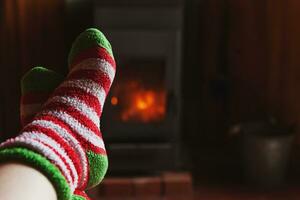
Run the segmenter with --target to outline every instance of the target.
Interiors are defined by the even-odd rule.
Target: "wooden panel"
[[[19,84],[21,76],[30,68],[37,65],[43,65],[58,71],[64,71],[66,60],[65,46],[64,39],[64,1],[58,0],[47,1],[25,0],[2,0],[0,18],[1,25],[0,36],[0,65],[2,69],[0,74],[1,84],[1,96],[0,115],[1,131],[5,137],[9,137],[18,133],[19,129],[19,108],[20,88]]]
[[[64,38],[64,2],[60,0],[48,1],[24,0],[20,0],[18,7],[19,12],[18,21],[19,25],[18,30],[20,38],[19,37],[20,44],[22,73],[23,73],[33,66],[38,65],[44,65],[50,68],[60,71],[64,68],[66,61],[66,56]]]
[[[229,55],[229,64],[230,78],[232,82],[233,91],[232,102],[232,110],[234,121],[249,120],[258,117],[266,111],[266,81],[265,77],[267,76],[266,47],[265,12],[265,5],[260,1],[248,1],[230,0],[229,45],[228,53]]]
[[[283,119],[283,104],[284,92],[283,88],[284,78],[283,78],[285,61],[286,61],[285,57],[288,51],[286,48],[285,37],[286,15],[286,3],[281,0],[267,0],[267,7],[266,11],[267,15],[266,22],[267,20],[267,60],[268,64],[267,68],[268,72],[267,83],[267,93],[268,111],[272,114],[279,117],[281,121]]]
[[[300,121],[300,109],[299,105],[300,97],[300,67],[299,69],[300,63],[300,33],[299,20],[300,14],[298,11],[300,7],[300,2],[296,0],[286,0],[285,23],[286,23],[284,32],[285,36],[284,40],[285,44],[284,49],[285,53],[283,54],[285,60],[282,66],[282,73],[284,77],[283,88],[284,94],[283,92],[284,102],[283,111],[283,115],[287,121],[291,123],[295,121],[298,125]]]
[[[299,126],[300,122],[300,30],[299,22],[300,16],[300,1],[296,0],[221,0],[217,1],[203,0],[196,3],[187,3],[188,7],[186,36],[188,36],[185,48],[185,64],[183,69],[184,85],[184,130],[187,141],[193,147],[191,154],[195,154],[195,160],[201,157],[200,152],[210,158],[210,161],[204,162],[198,161],[197,171],[204,169],[206,163],[211,162],[210,169],[214,159],[224,163],[229,162],[234,163],[234,156],[230,157],[226,152],[231,146],[233,138],[226,138],[227,127],[236,123],[251,120],[258,120],[272,115],[278,118],[283,122],[288,124],[295,123]],[[229,97],[228,101],[214,98],[211,91],[210,83],[221,76],[229,82],[228,90]],[[208,149],[212,152],[225,152],[223,156],[212,156]],[[300,144],[299,127],[296,131],[298,136],[296,141]],[[198,17],[192,14],[197,8]]]
[[[300,29],[298,24],[300,15],[298,11],[300,7],[300,2],[296,0],[290,0],[286,1],[280,0],[256,1],[246,1],[230,0],[231,17],[230,24],[229,54],[231,79],[233,83],[232,108],[231,106],[232,118],[238,120],[259,118],[265,115],[272,115],[278,118],[282,121],[288,124],[294,123],[299,124],[300,116],[300,108],[299,104],[300,96],[300,78],[300,60],[299,56],[300,52]]]
[[[18,124],[19,120],[18,115],[18,106],[19,96],[18,98],[19,90],[18,85],[19,79],[18,79],[20,72],[16,69],[19,69],[19,52],[16,50],[19,48],[19,44],[16,39],[18,34],[17,30],[18,26],[16,13],[14,9],[17,5],[18,2],[15,0],[11,1],[7,0],[2,2],[3,6],[3,12],[0,13],[1,17],[0,18],[1,22],[0,41],[1,46],[0,49],[0,61],[1,71],[0,75],[1,83],[0,89],[1,87],[1,127],[2,137],[6,137],[8,133],[15,134],[17,133],[19,125]]]

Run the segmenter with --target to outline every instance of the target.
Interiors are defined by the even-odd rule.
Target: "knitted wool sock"
[[[27,72],[21,79],[21,93],[20,110],[21,115],[20,115],[22,127],[28,124],[33,118],[41,109],[42,106],[46,101],[50,95],[55,89],[63,80],[63,76],[53,71],[43,67],[34,67]],[[90,198],[86,195],[84,191],[79,190],[75,190],[73,197],[72,195],[72,200],[90,200]]]
[[[64,80],[63,76],[53,71],[43,67],[34,67],[27,72],[21,79],[21,90],[20,113],[20,118],[22,127],[29,123],[33,118],[37,112],[41,109],[43,103],[45,103],[49,96],[60,83]]]
[[[8,140],[1,144],[0,160],[15,159],[21,160],[38,168],[51,180],[55,187],[58,195],[59,200],[70,199],[75,190],[82,190],[98,184],[102,179],[107,169],[108,163],[104,144],[100,130],[100,118],[105,99],[115,75],[115,64],[110,45],[103,34],[99,31],[95,29],[88,29],[77,38],[70,52],[69,61],[70,72],[67,78],[54,92],[51,97],[43,107],[41,112],[22,130],[21,135],[13,139]]]

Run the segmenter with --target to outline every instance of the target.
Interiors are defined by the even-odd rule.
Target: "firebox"
[[[180,76],[181,64],[181,45],[182,9],[179,3],[161,6],[153,5],[149,7],[149,0],[148,4],[141,3],[127,7],[116,4],[97,4],[95,11],[95,24],[103,30],[111,42],[117,64],[117,74],[104,108],[101,124],[101,129],[106,142],[109,155],[111,173],[135,171],[150,172],[178,168],[180,164],[180,119],[181,113],[180,100],[180,90],[181,80]]]
[[[163,59],[149,58],[143,58],[129,59],[123,58],[118,64],[120,67],[114,85],[112,88],[110,96],[110,101],[105,108],[107,110],[105,120],[105,124],[109,124],[109,122],[114,122],[114,126],[108,125],[107,126],[113,134],[107,137],[113,139],[122,140],[120,139],[142,140],[146,137],[154,139],[156,137],[158,140],[162,135],[152,135],[157,134],[162,127],[166,119],[167,111],[167,91],[165,83],[165,63]],[[151,131],[154,126],[157,129]],[[150,134],[146,132],[153,132]],[[124,132],[128,132],[125,135]]]

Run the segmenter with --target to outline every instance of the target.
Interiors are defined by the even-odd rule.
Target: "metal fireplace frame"
[[[180,166],[180,156],[181,148],[180,137],[181,115],[181,62],[182,36],[183,10],[180,4],[165,6],[148,5],[150,1],[144,6],[140,4],[136,6],[125,7],[112,2],[113,5],[96,3],[94,11],[95,25],[101,28],[111,42],[113,47],[116,62],[124,57],[131,59],[163,59],[165,63],[165,87],[167,91],[167,113],[164,122],[160,124],[144,124],[118,123],[109,119],[109,113],[103,116],[104,120],[101,126],[105,126],[103,133],[106,142],[111,164],[110,171],[115,172],[142,171],[141,172],[175,169]]]

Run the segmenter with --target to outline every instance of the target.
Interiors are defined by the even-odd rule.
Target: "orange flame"
[[[165,92],[161,91],[145,90],[139,90],[131,93],[128,97],[129,97],[128,102],[124,109],[121,113],[121,119],[124,121],[130,121],[128,120],[147,122],[155,121],[159,121],[163,119],[165,114]]]
[[[161,121],[165,118],[166,106],[166,94],[165,90],[160,88],[154,89],[145,89],[140,82],[136,81],[128,81],[121,84],[116,85],[113,90],[113,94],[114,94],[110,100],[111,105],[118,108],[118,118],[122,121],[126,122],[130,121],[137,122],[146,122],[144,123],[153,122],[157,122]]]
[[[135,101],[135,107],[140,110],[145,110],[155,106],[154,103],[155,103],[154,101],[155,93],[154,93],[150,91],[148,92],[142,93],[136,96]]]

